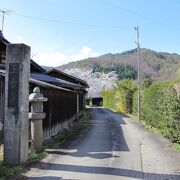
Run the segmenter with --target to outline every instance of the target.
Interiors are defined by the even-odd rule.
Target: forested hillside
[[[99,57],[91,58],[69,63],[58,68],[62,69],[60,70],[75,69],[92,70],[92,72],[102,72],[107,73],[113,71],[115,71],[118,76],[118,80],[130,78],[131,79],[136,79],[137,75],[137,50],[135,49],[133,50],[127,51],[122,53],[112,54],[106,54]],[[141,74],[143,79],[147,78],[151,78],[153,80],[163,80],[174,79],[177,75],[178,70],[180,66],[180,55],[174,53],[174,54],[167,53],[163,52],[157,52],[152,50],[146,49],[141,49]]]

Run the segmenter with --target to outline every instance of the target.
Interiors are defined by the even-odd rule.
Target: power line
[[[44,21],[53,23],[64,24],[68,24],[72,25],[83,26],[95,28],[99,28],[114,29],[129,29],[133,27],[131,26],[113,26],[105,25],[89,24],[76,22],[68,21],[64,21],[52,19],[45,18],[39,17],[31,16],[20,14],[13,12],[13,14],[17,16],[26,18],[40,21]]]
[[[180,28],[180,27],[173,26],[169,24],[166,23],[154,18],[144,15],[141,14],[141,13],[125,8],[119,6],[111,3],[110,2],[106,2],[103,0],[98,0],[100,1],[98,2],[105,3],[110,6],[114,8],[119,9],[123,11],[125,11],[131,14],[135,15],[144,19],[149,20],[161,25],[168,27],[172,29],[178,30],[179,32]]]
[[[2,33],[4,28],[4,23],[5,15],[9,15],[10,13],[11,11],[12,13],[12,10],[8,10],[0,9],[0,11],[2,14],[2,28],[1,26]]]

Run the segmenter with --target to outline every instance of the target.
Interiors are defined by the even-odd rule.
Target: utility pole
[[[135,28],[137,39],[135,42],[137,45],[138,59],[138,120],[140,123],[140,119],[141,107],[141,86],[140,71],[140,50],[139,35],[139,27],[138,26],[136,27]]]
[[[2,28],[1,26],[2,33],[4,28],[4,24],[5,14],[9,15],[7,14],[9,13],[13,10],[6,10],[0,9],[0,11],[2,14]]]

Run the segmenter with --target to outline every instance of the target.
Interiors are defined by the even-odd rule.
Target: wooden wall
[[[75,92],[70,92],[53,88],[38,86],[40,88],[41,92],[44,96],[48,98],[48,101],[44,103],[44,112],[46,113],[46,117],[43,121],[43,127],[44,139],[47,139],[54,135],[55,135],[64,128],[66,128],[70,127],[73,123],[73,122],[77,120],[77,93]],[[79,94],[79,107],[80,115],[85,108],[84,103],[84,99],[83,101],[84,96],[83,94]],[[38,85],[30,85],[30,93],[32,93],[34,87]]]
[[[4,105],[5,99],[4,101],[5,95],[5,81],[4,77],[1,77],[0,75],[0,123],[4,124],[3,123],[4,119]],[[4,130],[0,129],[0,144],[4,143],[3,142],[3,131]]]
[[[70,127],[73,123],[73,122],[77,120],[77,93],[75,92],[69,92],[64,90],[60,90],[55,88],[51,88],[42,86],[39,86],[41,92],[44,96],[48,98],[48,101],[44,103],[44,112],[46,113],[46,117],[43,121],[43,125],[44,139],[47,139],[54,135],[55,135],[64,128],[66,128]],[[4,104],[5,100],[4,99],[5,95],[4,94],[5,92],[4,77],[0,76],[0,121],[3,122],[4,120]],[[84,95],[80,93],[79,96],[79,107],[80,115],[85,108],[85,104]],[[30,83],[30,93],[32,93],[33,89],[33,88],[37,86],[36,84]],[[3,141],[3,131],[0,131],[0,145]]]
[[[0,42],[0,64],[5,64],[6,56],[6,45],[2,42]]]

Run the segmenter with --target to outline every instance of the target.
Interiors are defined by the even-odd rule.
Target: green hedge
[[[114,110],[112,111],[117,111],[117,103],[116,94],[115,90],[110,91],[112,90],[107,90],[105,91],[104,91],[101,93],[103,97],[103,106],[107,108]]]
[[[132,110],[132,114],[136,116],[137,116],[138,106],[138,102],[137,104],[138,98],[138,91],[135,91],[133,95],[133,99]]]
[[[141,115],[141,119],[146,122],[146,124],[152,127],[159,129],[162,134],[169,139],[174,143],[180,143],[180,101],[177,96],[177,93],[174,88],[175,83],[173,82],[160,82],[152,85],[148,88],[143,90],[142,93]],[[133,96],[133,113],[136,114],[137,112],[137,91]]]
[[[114,90],[103,91],[102,93],[103,99],[103,106],[111,109],[118,112],[127,113],[129,114],[132,113],[133,95],[133,94],[137,88],[137,83],[136,85],[135,81],[128,79],[125,80],[117,81]]]
[[[141,119],[150,127],[158,129],[164,136],[171,140],[171,142],[180,144],[180,99],[178,99],[176,90],[174,88],[175,83],[176,85],[180,81],[169,81],[167,82],[160,82],[152,84],[153,85],[148,84],[148,86],[144,86],[142,91],[141,104]],[[103,94],[103,105],[106,107],[118,112],[127,113],[132,113],[137,116],[137,89],[135,85],[134,87],[134,82],[130,80],[124,80],[117,82],[115,89],[111,91],[103,91],[102,96]]]

